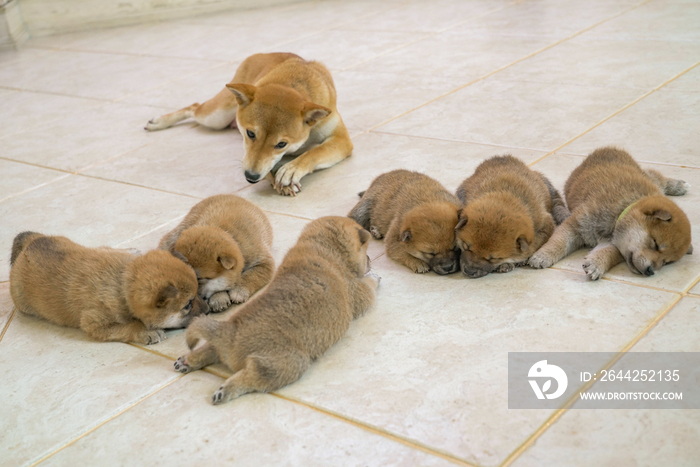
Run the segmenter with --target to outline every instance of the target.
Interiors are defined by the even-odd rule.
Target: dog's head
[[[334,251],[354,274],[358,276],[364,276],[370,269],[370,260],[367,254],[371,234],[350,218],[338,216],[326,216],[315,220],[306,225],[299,238],[299,242],[312,242],[316,245],[322,245],[327,249]]]
[[[463,273],[473,278],[484,277],[503,263],[515,263],[524,261],[530,256],[535,233],[532,220],[525,214],[507,205],[500,203],[494,203],[488,199],[479,199],[467,205],[461,212],[459,221],[455,229],[456,233],[456,244],[461,252],[460,259],[460,266]]]
[[[245,154],[243,161],[243,168],[247,182],[256,183],[264,178],[282,158],[286,154],[291,154],[298,150],[308,139],[312,128],[331,113],[330,109],[307,101],[301,94],[289,87],[273,84],[257,87],[249,84],[232,83],[225,85],[235,95],[238,105],[236,119],[238,128],[244,138]]]
[[[161,250],[154,250],[136,258],[129,264],[125,273],[126,293],[126,301],[132,313],[150,329],[177,328],[186,327],[195,316],[208,313],[209,307],[197,294],[197,279],[193,270],[180,260],[176,258],[169,252]]]
[[[458,271],[458,256],[455,250],[455,234],[454,230],[458,220],[458,209],[454,204],[447,202],[434,202],[420,205],[409,211],[404,217],[400,227],[399,240],[405,244],[406,250],[410,255],[427,263],[434,272],[443,275]]]
[[[683,255],[692,253],[691,236],[691,227],[688,219],[684,212],[672,201],[664,196],[659,195],[642,198],[631,206],[628,211],[623,213],[617,222],[613,235],[613,243],[619,250],[632,272],[648,276],[655,274],[663,265],[679,260]]]
[[[244,258],[236,241],[228,234],[220,228],[212,226],[195,226],[183,231],[171,249],[185,257],[187,262],[194,270],[200,285],[199,294],[207,300],[216,292],[230,288],[239,282],[244,266]]]

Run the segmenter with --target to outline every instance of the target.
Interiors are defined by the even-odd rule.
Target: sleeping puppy
[[[458,267],[454,230],[458,220],[458,200],[438,182],[424,174],[403,170],[397,170],[380,175],[374,180],[367,191],[360,193],[361,199],[348,215],[369,231],[377,240],[386,237],[386,250],[389,257],[417,273],[426,273],[432,269],[439,274],[449,274],[457,271]]]
[[[304,228],[296,245],[288,252],[269,286],[258,296],[232,314],[226,322],[208,318],[195,320],[187,329],[186,340],[192,352],[176,360],[175,370],[186,373],[220,361],[234,372],[212,397],[213,404],[220,404],[250,392],[270,392],[292,383],[301,377],[311,364],[344,335],[353,319],[364,314],[374,301],[379,278],[369,273],[368,242],[370,234],[350,219],[341,217],[324,217],[311,222]]]
[[[456,229],[456,243],[461,251],[460,264],[463,273],[473,278],[481,277],[493,272],[511,272],[516,266],[524,264],[531,255],[546,242],[554,230],[555,223],[559,224],[570,215],[560,195],[547,178],[531,169],[521,161],[509,155],[493,157],[481,163],[473,175],[464,181],[457,190],[457,196],[464,205]]]
[[[624,260],[632,272],[648,276],[654,275],[664,265],[680,259],[683,255],[692,253],[690,222],[686,215],[677,205],[664,195],[684,195],[690,186],[681,180],[667,179],[657,171],[651,170],[644,171],[626,151],[613,147],[606,147],[595,150],[573,172],[567,181],[565,188],[566,200],[572,214],[554,233],[550,240],[528,261],[531,266],[537,268],[546,268],[578,249],[586,246],[595,247],[584,259],[583,268],[590,280],[597,280],[608,270]]]
[[[115,341],[154,344],[166,338],[163,329],[186,327],[195,316],[208,312],[208,307],[197,295],[197,280],[193,270],[171,254],[164,251],[152,251],[138,257],[126,251],[107,248],[85,248],[64,237],[47,236],[32,232],[23,232],[15,237],[11,257],[10,288],[12,298],[19,311],[44,318],[56,324],[82,329],[93,339],[100,341]]]
[[[160,249],[175,251],[183,255],[195,271],[200,283],[199,294],[203,296],[213,311],[218,312],[227,308],[233,303],[242,303],[271,280],[274,270],[274,260],[270,252],[273,236],[271,224],[263,211],[253,204],[237,196],[224,194],[210,197],[195,205],[179,225],[163,237],[159,245]]]

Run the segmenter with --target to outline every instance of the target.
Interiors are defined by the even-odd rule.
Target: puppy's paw
[[[381,239],[384,237],[376,226],[370,226],[369,231],[372,236],[376,239]]]
[[[142,254],[141,250],[134,248],[128,248],[124,250],[133,255],[138,256],[142,255]]]
[[[246,302],[250,296],[250,292],[246,289],[242,287],[236,287],[227,291],[230,299],[232,303],[236,304]]]
[[[220,312],[226,310],[231,304],[231,299],[227,291],[221,291],[213,294],[208,300],[208,304],[212,312]]]
[[[537,269],[548,268],[552,266],[555,261],[551,256],[540,250],[533,255],[528,261],[528,264],[532,267]]]
[[[156,344],[166,339],[166,335],[165,331],[161,330],[154,330],[150,331],[146,331],[144,334],[143,344],[149,345]]]
[[[286,196],[294,196],[301,191],[301,186],[300,182],[301,178],[310,172],[304,168],[300,167],[297,160],[293,160],[280,167],[275,176],[275,187],[278,192]]]
[[[230,400],[230,395],[228,391],[227,391],[223,385],[212,395],[212,404],[217,405],[225,403]]]
[[[512,271],[515,269],[515,265],[512,263],[503,263],[496,268],[495,267],[494,272],[499,273],[507,273]]]
[[[144,128],[145,130],[152,131],[160,130],[168,127],[167,122],[166,124],[165,120],[160,117],[155,117],[150,120],[149,121]]]
[[[181,373],[187,373],[191,371],[191,367],[189,365],[187,361],[186,356],[182,356],[178,358],[178,360],[174,362],[174,367],[175,371],[177,371]]]
[[[680,196],[686,194],[690,187],[690,184],[682,180],[674,180],[672,179],[667,181],[666,185],[664,190],[665,194],[673,196]]]
[[[375,280],[378,287],[381,281],[381,277],[377,274],[371,270],[365,274],[365,277],[369,277]]]
[[[598,264],[592,259],[587,256],[584,259],[582,264],[584,272],[585,272],[589,279],[594,280],[598,280],[604,274],[605,270]]]
[[[428,264],[421,261],[417,259],[414,260],[407,264],[406,265],[416,273],[421,274],[422,274],[426,273],[430,271],[430,268]]]

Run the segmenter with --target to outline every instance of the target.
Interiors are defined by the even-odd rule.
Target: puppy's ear
[[[361,244],[362,245],[363,245],[368,241],[370,237],[370,233],[367,230],[363,229],[359,229],[358,232]]]
[[[253,101],[256,88],[255,86],[249,84],[237,83],[230,83],[225,86],[234,94],[238,104],[240,107],[244,107]]]
[[[517,240],[518,248],[519,248],[521,252],[525,252],[529,248],[529,244],[525,236],[520,236]]]
[[[644,212],[644,214],[655,219],[656,219],[667,222],[671,220],[672,216],[670,212],[662,209],[658,209],[660,210],[648,210]]]
[[[217,259],[224,268],[229,270],[236,266],[236,260],[229,256],[223,255],[218,258]]]
[[[178,251],[175,250],[173,246],[169,251],[171,255],[189,265],[189,262],[187,258],[182,254]]]
[[[692,255],[693,251],[693,247],[692,244],[690,244],[688,249],[686,253],[686,255]]]
[[[412,235],[411,231],[407,229],[408,230],[403,231],[401,234],[400,238],[402,242],[406,243],[411,240],[412,236]]]
[[[302,111],[302,116],[306,124],[310,126],[314,126],[317,122],[326,117],[331,113],[331,110],[323,106],[318,105],[310,102],[304,104]]]
[[[464,227],[467,223],[467,218],[460,213],[460,216],[457,224],[455,227],[455,231],[459,230]]]
[[[158,309],[164,307],[168,300],[177,296],[178,290],[174,285],[170,284],[161,290],[158,295],[155,304]]]

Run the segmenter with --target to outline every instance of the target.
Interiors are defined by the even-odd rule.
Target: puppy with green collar
[[[684,212],[672,201],[664,195],[680,196],[686,193],[690,185],[681,180],[668,179],[655,170],[643,170],[626,151],[613,147],[605,147],[594,151],[573,172],[565,184],[565,197],[572,215],[558,227],[548,242],[529,259],[528,264],[535,268],[546,268],[584,246],[595,247],[584,259],[583,268],[590,279],[597,280],[612,267],[625,261],[632,272],[648,276],[654,275],[664,265],[680,259],[683,255],[692,253],[690,222]]]

